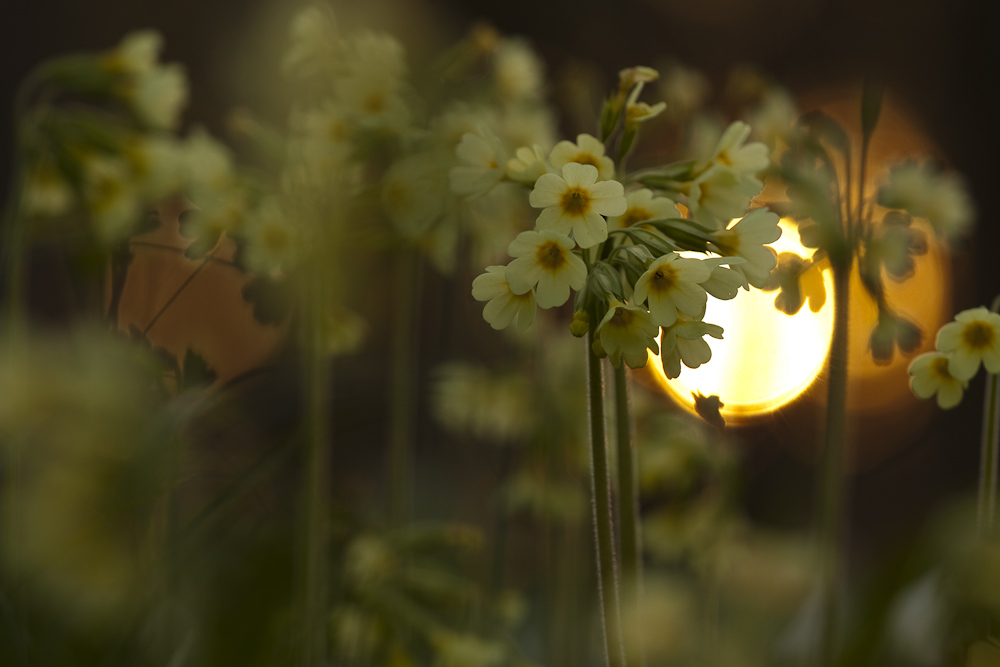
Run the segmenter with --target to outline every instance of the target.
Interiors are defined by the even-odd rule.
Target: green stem
[[[984,402],[980,473],[978,501],[977,524],[980,536],[985,539],[992,535],[994,528],[998,479],[998,460],[1000,460],[1000,400],[1000,391],[998,391],[998,374],[987,373],[986,388]],[[1000,310],[1000,296],[998,296],[990,307],[993,312]]]
[[[829,377],[824,449],[821,464],[819,546],[822,623],[816,664],[822,666],[834,664],[838,640],[838,625],[839,601],[837,589],[841,564],[840,551],[843,546],[846,492],[845,471],[847,428],[847,398],[850,286],[851,254],[846,257],[831,258],[834,281],[834,326],[829,358]]]
[[[302,667],[321,667],[327,664],[327,596],[329,583],[328,564],[328,548],[330,451],[329,446],[330,427],[327,409],[329,364],[322,340],[321,318],[325,312],[325,292],[322,280],[309,280],[305,288],[304,348],[303,360],[305,409],[306,463],[303,503],[302,544],[302,585],[301,596],[303,627],[303,638],[300,657]]]
[[[641,588],[640,529],[638,513],[639,498],[635,481],[636,471],[636,461],[632,439],[629,400],[628,377],[623,364],[614,371],[619,494],[619,519],[621,546],[622,597],[631,611],[625,617],[639,619]],[[637,666],[642,664],[642,652],[637,633],[630,633],[625,645],[627,663]]]
[[[401,251],[398,265],[396,297],[396,309],[398,317],[395,323],[393,346],[393,372],[390,427],[390,447],[388,459],[388,475],[390,506],[389,513],[390,523],[395,526],[405,525],[412,518],[413,490],[413,451],[415,352],[415,325],[417,314],[417,297],[419,293],[419,269],[417,248],[407,247]]]
[[[611,511],[611,493],[606,443],[604,405],[604,390],[602,372],[602,360],[593,353],[594,332],[592,327],[588,332],[587,341],[588,376],[588,394],[591,434],[591,475],[598,573],[598,590],[602,613],[607,663],[609,667],[624,667],[625,661],[621,629]]]

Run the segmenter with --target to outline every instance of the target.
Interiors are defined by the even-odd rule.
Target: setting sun
[[[696,369],[683,368],[680,377],[668,381],[657,358],[649,365],[657,381],[670,395],[689,408],[694,408],[694,391],[706,395],[718,395],[724,404],[723,417],[738,418],[771,411],[789,402],[811,385],[823,367],[832,333],[833,305],[831,297],[816,313],[805,305],[795,316],[788,316],[773,307],[776,293],[750,289],[729,302],[710,299],[704,320],[722,326],[725,332],[723,340],[711,340],[712,361]],[[807,258],[812,252],[801,245],[794,224],[781,220],[782,237],[771,246],[779,253],[790,252]],[[827,294],[832,294],[832,279],[825,270],[823,276]]]

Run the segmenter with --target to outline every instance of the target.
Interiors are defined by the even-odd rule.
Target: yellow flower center
[[[607,324],[621,330],[629,330],[633,324],[637,315],[635,311],[620,307],[615,309],[615,312]]]
[[[949,371],[947,357],[936,357],[931,364],[931,373],[938,378],[945,380],[950,380],[952,377]]]
[[[662,292],[668,291],[674,287],[678,281],[677,273],[675,268],[669,264],[664,264],[657,269],[653,274],[651,278],[651,286],[655,291]]]
[[[962,339],[964,344],[971,349],[976,350],[981,350],[987,348],[992,347],[995,341],[996,333],[993,327],[985,322],[979,321],[974,321],[967,324],[962,331]]]
[[[628,209],[621,219],[621,222],[624,227],[628,227],[638,222],[652,219],[653,216],[646,210],[641,208],[636,207]]]
[[[552,272],[558,272],[567,262],[563,248],[559,244],[554,241],[547,241],[539,246],[536,255],[536,260],[539,265]]]
[[[373,92],[365,98],[363,106],[364,110],[372,114],[377,114],[384,110],[386,106],[386,101],[381,92]]]
[[[733,163],[729,156],[727,152],[723,152],[718,155],[717,161],[722,164],[728,166],[733,166]]]
[[[561,199],[560,204],[563,213],[575,217],[582,217],[590,208],[591,197],[586,189],[579,187],[571,187],[566,190]]]

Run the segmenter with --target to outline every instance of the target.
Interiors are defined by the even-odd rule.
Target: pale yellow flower
[[[966,310],[956,315],[955,321],[945,325],[939,330],[937,338],[937,349],[941,352],[949,355],[948,370],[954,377],[964,381],[971,379],[977,373],[981,361],[989,373],[1000,373],[1000,314],[994,313],[983,307]]]
[[[781,230],[778,225],[779,217],[765,208],[759,208],[751,211],[729,228],[712,233],[714,240],[713,244],[721,255],[743,257],[747,262],[731,265],[732,269],[743,275],[752,286],[760,288],[766,284],[771,272],[777,265],[777,256],[774,250],[765,244],[776,242],[781,237]]]
[[[660,341],[661,349],[661,360],[664,372],[669,379],[677,378],[681,371],[681,363],[693,369],[709,361],[712,355],[711,349],[704,339],[705,334],[720,339],[724,336],[722,327],[696,320],[678,319],[673,326],[663,329]]]
[[[627,208],[623,185],[616,181],[597,181],[599,171],[594,166],[569,162],[562,167],[562,175],[547,173],[539,177],[529,197],[529,203],[536,208],[543,208],[536,221],[538,229],[554,231],[563,234],[573,233],[574,238],[581,248],[588,248],[607,239],[607,223],[603,216],[614,216],[623,214]]]
[[[552,231],[524,231],[509,244],[508,253],[516,258],[507,265],[506,278],[513,294],[523,294],[536,287],[536,298],[539,308],[549,308],[563,305],[569,298],[570,288],[577,290],[582,289],[587,273],[586,266],[581,258],[572,252],[573,242],[569,237]]]
[[[689,185],[687,204],[693,218],[701,223],[717,228],[722,228],[729,221],[745,213],[753,197],[757,195],[763,187],[763,183],[754,177],[748,176],[720,163],[715,163],[695,178]]]
[[[541,95],[543,76],[541,61],[532,48],[525,41],[518,39],[502,39],[498,45],[493,56],[494,75],[499,96],[503,99],[509,101],[528,99],[538,99]]]
[[[669,327],[677,321],[679,312],[697,319],[704,316],[707,300],[706,290],[698,284],[710,279],[713,267],[699,259],[681,257],[674,253],[669,253],[654,260],[646,271],[635,283],[633,297],[636,303],[647,303],[653,319],[658,326]]]
[[[181,112],[187,100],[189,90],[187,80],[181,65],[172,64],[154,68],[137,76],[131,95],[132,104],[139,118],[152,129],[173,130],[178,124]]]
[[[659,328],[645,308],[612,300],[608,311],[598,326],[596,333],[595,346],[599,346],[615,367],[620,367],[622,358],[630,368],[644,367],[648,360],[648,349],[657,354],[659,350],[656,340]]]
[[[757,142],[745,144],[751,130],[750,126],[742,121],[734,121],[721,136],[709,161],[727,166],[740,174],[755,175],[769,165],[769,152],[765,144]]]
[[[522,146],[515,151],[515,157],[508,159],[507,164],[507,175],[510,179],[527,184],[534,184],[541,175],[548,172],[545,153],[539,145],[535,144],[533,147]]]
[[[416,238],[426,233],[445,215],[448,198],[447,163],[434,153],[420,153],[406,156],[396,161],[385,173],[382,183],[382,205],[388,217],[398,231],[408,238]]]
[[[43,160],[34,164],[28,169],[22,193],[22,206],[25,214],[47,217],[56,217],[69,212],[73,206],[76,198],[74,193],[54,165],[47,160]]]
[[[626,228],[643,221],[652,219],[678,217],[679,213],[673,200],[663,196],[655,196],[651,190],[644,188],[626,193],[627,209],[621,216],[608,217],[608,228],[617,229]]]
[[[606,156],[604,144],[594,137],[586,133],[578,135],[576,143],[565,140],[558,142],[553,148],[549,156],[549,162],[557,172],[566,164],[573,163],[593,166],[598,170],[597,179],[602,181],[613,179],[615,175],[615,166],[611,158]]]
[[[486,272],[475,279],[472,284],[472,296],[479,301],[487,301],[483,315],[485,320],[496,330],[505,329],[516,317],[518,330],[525,331],[533,321],[536,308],[534,292],[529,289],[520,294],[515,294],[511,289],[506,276],[507,266],[488,266]]]
[[[506,152],[500,139],[486,127],[480,127],[477,133],[466,133],[455,150],[455,154],[459,161],[459,165],[452,168],[449,173],[452,193],[471,199],[485,194],[504,178],[507,164]]]
[[[937,394],[937,404],[943,409],[949,409],[958,405],[967,386],[967,381],[960,380],[953,376],[949,370],[949,360],[947,356],[939,352],[931,352],[919,356],[913,360],[909,366],[910,382],[911,389],[916,396],[923,399],[927,399]]]
[[[129,165],[120,158],[94,154],[90,154],[82,160],[84,176],[84,198],[95,232],[103,243],[113,243],[128,237],[141,215],[142,197]]]
[[[297,249],[297,230],[284,213],[278,200],[272,196],[265,199],[253,210],[248,213],[246,222],[243,226],[243,235],[246,241],[244,258],[248,269],[261,273],[268,273],[279,267],[287,269],[293,260]]]

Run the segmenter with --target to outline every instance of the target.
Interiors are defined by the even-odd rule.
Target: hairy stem
[[[992,535],[995,515],[998,480],[998,459],[1000,459],[1000,409],[1000,390],[998,390],[998,374],[987,373],[984,401],[980,472],[978,499],[977,526],[981,537],[986,538]],[[1000,311],[1000,295],[993,301],[991,309],[994,313]]]
[[[408,523],[412,517],[413,493],[413,434],[415,422],[414,417],[414,384],[416,368],[415,337],[419,289],[419,266],[417,250],[411,246],[401,250],[398,266],[396,293],[396,309],[398,316],[395,323],[393,343],[393,369],[390,426],[390,447],[388,459],[389,517],[392,524],[398,526]]]
[[[846,262],[842,257],[832,262],[834,281],[834,326],[829,358],[829,377],[824,449],[821,464],[819,535],[820,585],[822,618],[821,633],[816,664],[823,666],[834,664],[838,640],[838,623],[839,606],[838,585],[841,566],[840,552],[844,542],[844,522],[846,511],[845,465],[847,432],[847,397],[848,341],[851,260],[848,254]]]
[[[328,546],[330,453],[329,440],[331,430],[327,408],[329,369],[329,362],[323,346],[321,320],[326,310],[323,280],[308,280],[305,289],[303,340],[303,369],[305,412],[305,471],[303,503],[303,519],[301,523],[302,572],[300,598],[302,606],[303,636],[300,658],[302,667],[320,667],[327,664],[327,596],[329,583],[328,562]]]
[[[594,331],[590,329],[587,338],[588,382],[588,394],[591,437],[591,470],[593,519],[595,524],[598,577],[598,590],[602,613],[607,663],[610,667],[624,667],[625,661],[621,630],[619,599],[611,514],[611,493],[606,442],[604,408],[604,391],[601,359],[593,353]]]
[[[628,377],[623,364],[614,370],[614,380],[618,466],[619,517],[621,552],[622,597],[630,612],[625,616],[638,619],[641,593],[641,559],[639,514],[638,510],[639,500],[635,479],[636,471],[636,461],[632,439],[629,400]],[[642,649],[638,639],[638,633],[631,633],[625,644],[625,652],[628,663],[637,666],[642,665]]]

